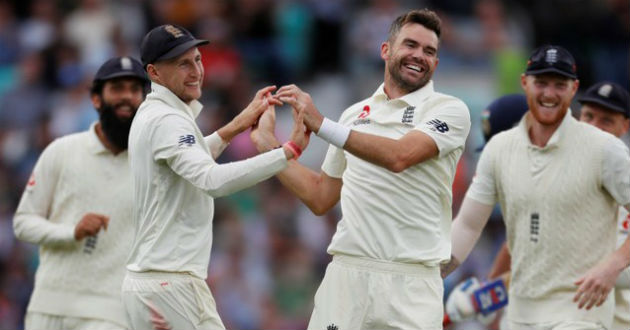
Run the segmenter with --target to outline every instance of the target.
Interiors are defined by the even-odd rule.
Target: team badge
[[[401,122],[405,124],[412,124],[415,110],[416,107],[414,106],[408,106],[404,111]]]

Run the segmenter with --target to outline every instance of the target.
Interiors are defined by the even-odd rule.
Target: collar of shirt
[[[374,100],[384,102],[389,101],[397,101],[404,102],[408,106],[414,105],[414,106],[419,104],[426,99],[432,94],[434,93],[434,89],[432,80],[430,80],[425,86],[405,95],[393,100],[390,100],[384,90],[384,82],[380,85],[373,95]]]
[[[93,122],[90,126],[89,130],[88,139],[87,144],[88,142],[89,149],[92,153],[96,154],[107,153],[111,153],[104,145],[99,138],[96,131],[96,125],[98,121],[97,122]]]
[[[203,105],[198,100],[193,100],[190,104],[186,104],[169,89],[152,81],[151,86],[151,93],[147,96],[147,100],[152,99],[159,100],[174,108],[183,110],[187,114],[193,119],[193,120],[197,118],[203,107]]]
[[[572,121],[576,121],[572,116],[572,112],[569,108],[566,114],[561,123],[552,135],[545,147],[539,147],[531,143],[528,132],[531,125],[531,118],[530,120],[531,113],[526,114],[521,120],[519,124],[520,129],[522,134],[526,139],[530,148],[545,150],[557,147],[562,143],[564,134],[566,128]]]

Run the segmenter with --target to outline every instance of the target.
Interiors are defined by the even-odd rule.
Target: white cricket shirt
[[[413,130],[420,130],[433,138],[439,150],[439,155],[408,168],[400,173],[395,173],[359,158],[334,146],[330,146],[321,170],[331,177],[342,178],[341,202],[342,216],[328,250],[329,254],[340,254],[399,262],[435,265],[450,258],[450,231],[452,219],[452,185],[458,160],[463,152],[471,124],[468,108],[461,100],[451,96],[435,92],[431,81],[420,89],[397,99],[389,100],[382,84],[371,97],[353,105],[343,112],[339,123],[360,132],[397,139]]]
[[[213,198],[224,196],[255,184],[286,168],[287,160],[282,147],[242,161],[219,165],[214,160],[225,146],[216,132],[205,139],[194,121],[203,107],[196,100],[187,105],[165,87],[152,82],[152,91],[141,105],[132,124],[129,140],[129,157],[134,184],[134,218],[136,234],[128,261],[127,269],[136,272],[153,271],[176,272],[186,272],[203,279],[207,276],[212,240]]]
[[[121,287],[125,271],[124,266],[133,238],[132,209],[132,188],[127,151],[114,155],[99,141],[93,124],[88,131],[70,135],[57,139],[48,146],[41,155],[23,194],[14,218],[14,230],[18,239],[39,245],[40,263],[35,276],[35,285],[27,311],[82,318],[107,320],[126,326],[127,322],[120,300]],[[110,217],[107,231],[100,231],[96,237],[88,237],[78,242],[74,240],[74,228],[86,213],[101,213]]]
[[[575,120],[569,111],[544,148],[532,144],[528,135],[530,114],[525,115],[518,126],[495,135],[484,148],[477,167],[476,174],[466,196],[486,205],[500,203],[506,226],[508,246],[512,257],[512,276],[508,317],[517,322],[550,322],[568,319],[607,322],[612,319],[613,305],[610,298],[602,307],[578,310],[572,298],[577,288],[573,283],[615,248],[617,206],[630,203],[630,158],[627,147],[617,138],[592,126]]]

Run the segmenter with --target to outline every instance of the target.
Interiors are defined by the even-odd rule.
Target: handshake
[[[506,281],[500,278],[484,283],[480,283],[476,278],[471,277],[456,286],[448,297],[445,308],[445,313],[443,325],[447,326],[452,323],[475,318],[484,325],[488,325],[493,322],[496,317],[496,311],[507,305],[508,301]]]

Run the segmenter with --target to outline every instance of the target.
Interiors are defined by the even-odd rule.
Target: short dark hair
[[[438,15],[434,12],[430,10],[425,8],[420,10],[413,10],[399,16],[391,25],[389,31],[388,41],[393,42],[396,38],[402,27],[407,24],[412,23],[416,23],[421,25],[430,30],[434,31],[439,39],[441,32],[441,20]]]

